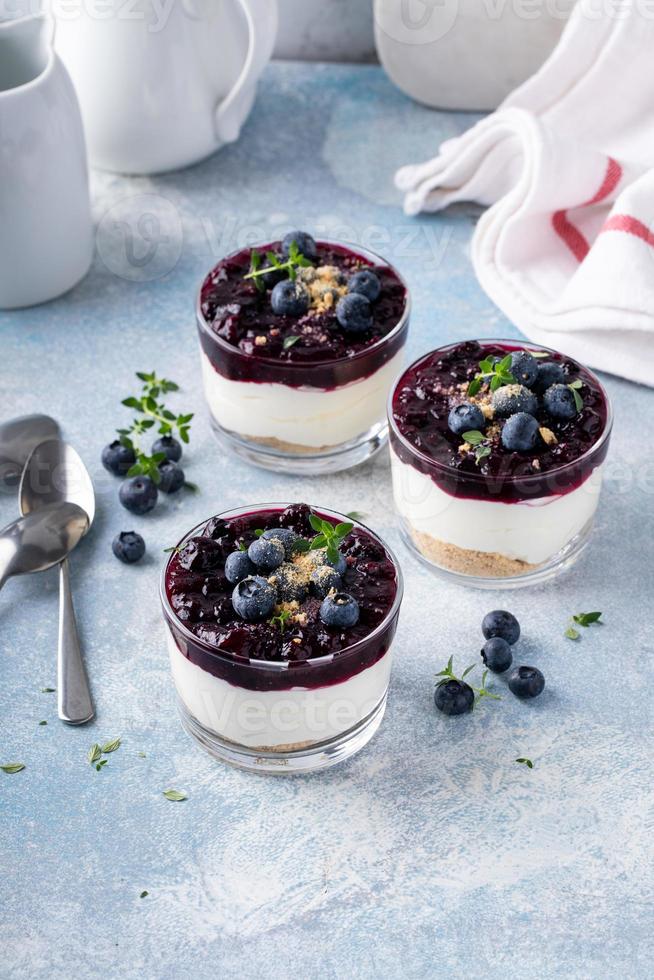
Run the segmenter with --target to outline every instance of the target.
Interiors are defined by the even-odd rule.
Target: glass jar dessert
[[[493,589],[517,587],[546,581],[569,567],[578,558],[589,539],[598,501],[612,424],[611,407],[603,387],[594,374],[579,363],[554,351],[515,341],[480,340],[453,344],[424,355],[407,369],[397,383],[389,401],[390,443],[395,505],[406,545],[435,571],[466,584]]]
[[[389,389],[402,368],[410,306],[408,290],[399,273],[382,258],[366,250],[327,240],[317,241],[299,230],[279,241],[241,250],[220,261],[202,283],[197,310],[204,388],[214,430],[221,441],[248,462],[278,471],[310,474],[345,469],[364,461],[384,444],[387,436],[386,403]]]
[[[171,665],[183,726],[212,756],[247,770],[277,773],[300,773],[328,767],[351,756],[368,742],[382,722],[390,676],[392,649],[403,592],[401,569],[389,549],[369,528],[342,515],[302,504],[262,504],[227,511],[191,530],[174,549],[162,573],[161,596]]]

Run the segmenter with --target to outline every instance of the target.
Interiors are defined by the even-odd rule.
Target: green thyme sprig
[[[468,386],[468,396],[474,396],[480,391],[484,383],[488,383],[492,392],[504,385],[517,383],[515,378],[511,371],[512,355],[508,354],[499,361],[493,361],[489,357],[479,362],[479,370]]]
[[[436,677],[441,679],[437,681],[436,686],[438,687],[452,680],[459,682],[463,682],[467,675],[471,673],[477,666],[477,664],[472,664],[464,670],[459,678],[453,671],[453,658],[451,655],[446,666],[446,667],[437,673]],[[465,681],[475,694],[474,706],[475,706],[484,698],[490,698],[496,700],[501,700],[501,696],[496,694],[486,687],[486,682],[488,675],[488,670],[484,670],[481,680],[481,686],[477,687],[468,681]]]
[[[188,444],[191,421],[194,417],[193,413],[175,415],[160,398],[162,396],[179,390],[179,386],[172,380],[158,377],[154,371],[150,373],[144,372],[135,372],[142,384],[142,393],[138,396],[130,396],[122,400],[123,406],[133,409],[137,414],[129,427],[117,429],[122,444],[134,451],[137,460],[127,473],[127,477],[140,476],[149,476],[157,485],[161,478],[159,466],[166,458],[164,453],[147,454],[139,447],[139,440],[149,432],[154,426],[158,426],[157,433],[162,436],[171,436],[175,433],[183,443]]]
[[[525,765],[528,769],[533,769],[533,763],[531,759],[524,757],[520,757],[515,759],[516,763]]]
[[[603,625],[601,621],[602,612],[597,611],[574,614],[571,622],[564,634],[566,638],[573,640],[579,639],[581,635],[573,623],[584,628],[588,628],[593,624]]]
[[[296,280],[298,268],[311,266],[312,262],[302,254],[294,240],[290,245],[288,259],[284,262],[272,251],[265,252],[268,265],[263,265],[263,260],[260,253],[256,249],[252,249],[249,273],[244,276],[244,280],[253,280],[261,292],[265,287],[262,277],[270,273],[278,272],[287,273],[291,280]]]
[[[311,512],[309,519],[312,527],[317,533],[310,543],[310,550],[326,549],[328,559],[332,562],[337,562],[340,554],[340,546],[342,542],[353,529],[353,522],[342,522],[334,525]]]

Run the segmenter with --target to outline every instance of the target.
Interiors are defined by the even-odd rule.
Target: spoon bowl
[[[43,571],[58,564],[66,558],[88,530],[89,520],[84,510],[74,503],[51,503],[33,513],[18,519],[0,531],[0,588],[10,576]]]
[[[21,513],[25,515],[53,503],[70,502],[76,504],[86,512],[90,527],[95,515],[95,499],[93,487],[88,471],[76,450],[66,443],[54,438],[42,442],[34,448],[27,461],[20,484],[19,496]]]

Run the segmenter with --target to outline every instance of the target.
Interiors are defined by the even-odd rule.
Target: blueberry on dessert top
[[[166,576],[166,591],[175,616],[200,640],[222,653],[273,661],[301,661],[338,652],[372,634],[391,610],[397,591],[397,577],[393,561],[383,547],[369,533],[347,521],[337,522],[311,510],[305,504],[294,504],[283,510],[260,511],[230,519],[211,519],[202,532],[187,540],[181,549],[170,558]]]
[[[423,456],[441,466],[424,468],[436,481],[466,495],[512,500],[521,494],[508,486],[513,477],[536,477],[543,481],[548,471],[573,463],[585,455],[601,437],[607,425],[608,407],[602,390],[595,378],[577,362],[556,353],[532,352],[501,343],[472,341],[458,344],[427,355],[407,370],[397,386],[393,398],[393,418],[400,435]],[[392,432],[392,445],[402,461],[422,466]],[[580,463],[579,472],[570,471],[571,486],[578,485],[591,472]],[[479,476],[495,481],[492,493],[480,487]],[[558,485],[557,492],[565,490],[565,484]]]
[[[279,242],[274,242],[261,249],[246,249],[223,260],[206,279],[201,293],[201,310],[210,330],[219,338],[248,356],[289,362],[316,363],[351,356],[370,347],[393,330],[402,319],[407,300],[405,288],[394,271],[388,266],[370,264],[369,260],[346,247],[316,241],[306,232],[292,231]]]

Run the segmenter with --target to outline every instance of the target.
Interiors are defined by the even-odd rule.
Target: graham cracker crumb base
[[[310,454],[329,451],[338,448],[334,445],[327,445],[312,447],[292,443],[281,440],[274,437],[257,437],[244,435],[242,438],[248,441],[268,446],[282,452],[291,453],[299,455]]]
[[[541,566],[514,559],[498,554],[462,548],[435,538],[428,534],[411,529],[411,535],[420,553],[434,563],[457,573],[478,577],[503,578],[513,577],[533,571]]]

